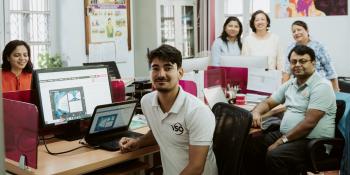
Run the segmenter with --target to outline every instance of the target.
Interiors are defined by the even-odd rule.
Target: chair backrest
[[[336,138],[340,138],[344,139],[344,138],[340,132],[337,126],[341,118],[342,118],[346,108],[346,102],[343,100],[336,100],[337,106],[336,116],[335,121],[335,136]]]
[[[185,91],[197,97],[197,87],[195,82],[188,80],[181,80],[180,79],[179,84],[183,89]]]
[[[244,146],[247,139],[252,122],[252,116],[250,112],[246,110],[230,104],[222,103],[218,103],[214,105],[212,110],[215,116],[216,120],[216,126],[214,134],[213,143],[213,150],[215,154],[219,173],[223,175],[230,174],[242,174],[242,168],[243,157],[245,150]]]

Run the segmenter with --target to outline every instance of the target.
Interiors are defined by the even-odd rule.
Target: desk
[[[18,163],[8,159],[5,159],[5,168],[9,171],[18,174],[36,174],[40,175],[57,174],[62,174],[66,175],[75,174],[81,174],[90,172],[107,167],[130,160],[140,158],[159,152],[159,148],[158,145],[151,146],[140,149],[132,152],[121,154],[120,151],[112,152],[99,149],[86,148],[82,148],[65,154],[57,155],[51,155],[46,152],[44,145],[38,145],[38,168],[36,169],[29,168],[25,170],[23,170],[18,167]],[[47,144],[48,148],[52,151],[61,151],[71,149],[82,145],[78,144],[78,140],[74,141],[60,141],[52,143]],[[145,133],[149,130],[147,127],[135,130],[136,132]]]

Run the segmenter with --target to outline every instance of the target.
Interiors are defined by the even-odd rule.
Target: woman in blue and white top
[[[242,24],[238,18],[233,16],[227,18],[223,26],[223,30],[221,36],[217,38],[214,42],[212,46],[211,53],[212,65],[215,66],[219,66],[220,62],[221,56],[226,55],[232,55],[236,56],[241,54],[242,43],[241,40],[242,30],[243,32]]]
[[[318,74],[323,77],[331,81],[334,91],[339,91],[339,88],[337,76],[335,69],[331,61],[331,58],[329,54],[325,48],[320,42],[310,39],[310,37],[307,24],[305,22],[297,20],[298,21],[293,22],[292,27],[292,34],[295,41],[287,48],[287,52],[285,53],[289,53],[291,49],[295,47],[295,45],[305,45],[313,49],[315,53],[316,57],[316,69]],[[288,68],[290,68],[288,59],[286,57],[285,62],[285,69],[283,77],[284,82],[288,80],[290,77],[291,70]]]

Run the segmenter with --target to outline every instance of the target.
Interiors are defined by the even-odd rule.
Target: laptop
[[[119,150],[119,140],[123,137],[130,137],[135,138],[144,135],[139,133],[129,131],[129,126],[131,122],[136,107],[137,101],[126,101],[122,102],[96,106],[93,113],[92,117],[92,121],[85,137],[85,142],[91,146],[111,151],[115,151]]]
[[[108,61],[104,62],[95,62],[83,63],[83,66],[91,66],[100,65],[104,65],[108,66],[108,73],[110,76],[110,77],[118,79],[122,78],[121,77],[119,71],[117,67],[116,62],[112,61]]]
[[[209,106],[211,110],[215,104],[219,102],[229,103],[228,102],[228,100],[227,100],[223,90],[221,86],[219,84],[218,86],[214,86],[209,88],[204,88],[203,90],[204,96],[207,101],[207,102]]]

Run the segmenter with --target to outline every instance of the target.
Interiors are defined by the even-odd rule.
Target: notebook
[[[86,143],[92,146],[111,151],[115,151],[119,150],[119,146],[118,141],[123,137],[131,137],[135,138],[141,136],[142,134],[130,131],[129,130],[129,126],[133,117],[137,101],[126,101],[124,102],[115,103],[109,104],[96,106],[96,107],[92,116],[92,121],[89,128],[87,133],[84,139],[85,139]]]
[[[221,102],[228,103],[228,102],[225,95],[223,90],[221,86],[217,85],[219,86],[215,86],[208,88],[204,88],[203,90],[204,96],[207,101],[207,102],[209,106],[211,110],[215,104],[219,102]]]

